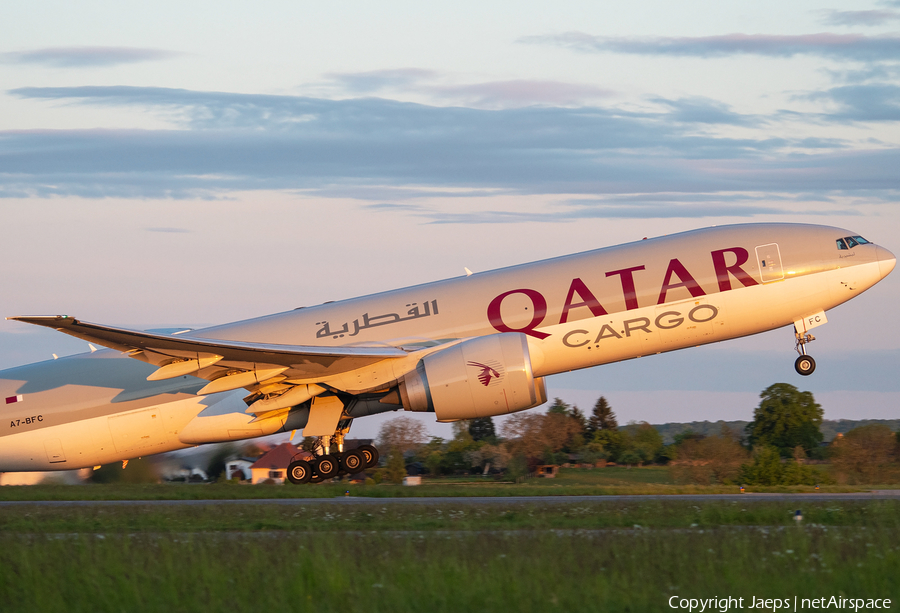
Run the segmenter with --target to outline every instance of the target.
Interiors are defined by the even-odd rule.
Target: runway
[[[468,504],[472,505],[487,504],[519,505],[532,504],[566,504],[618,502],[679,501],[739,501],[743,502],[766,501],[792,501],[900,500],[900,490],[874,490],[869,492],[840,493],[764,493],[724,494],[622,495],[572,496],[521,496],[499,497],[401,497],[389,498],[346,496],[327,498],[226,499],[172,500],[134,500],[0,501],[0,507],[23,506],[56,506],[60,507],[91,506],[181,506],[238,505],[274,505],[291,506],[332,504],[351,505],[360,504],[401,505],[420,504],[425,505]]]

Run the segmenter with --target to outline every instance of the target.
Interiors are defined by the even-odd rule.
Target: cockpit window
[[[860,236],[856,236],[852,237],[858,244],[870,244],[870,242]]]
[[[847,250],[848,248],[843,238],[836,239],[836,243],[838,250]]]
[[[854,237],[845,237],[845,241],[847,242],[848,247],[852,249],[854,247],[858,246],[859,244],[855,239]]]

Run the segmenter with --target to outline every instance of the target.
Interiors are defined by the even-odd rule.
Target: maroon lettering
[[[729,273],[732,275],[746,287],[758,285],[757,281],[740,267],[749,260],[749,254],[746,249],[739,247],[735,247],[711,252],[712,258],[720,292],[728,291],[732,289]],[[736,259],[735,263],[731,265],[726,265],[725,253],[730,253],[734,255]]]
[[[650,320],[645,317],[642,317],[624,321],[623,324],[625,328],[624,332],[627,337],[631,337],[631,332],[641,330],[649,334],[651,333],[650,327]],[[640,324],[633,327],[632,324]]]
[[[706,295],[702,288],[684,266],[678,259],[671,259],[667,269],[657,304],[661,304],[665,303],[667,294],[669,290],[681,287],[687,288],[693,298]],[[673,275],[678,276],[680,283],[674,283],[671,282]]]
[[[598,343],[602,340],[608,338],[615,338],[622,339],[621,335],[612,328],[610,324],[604,324],[594,342]]]
[[[608,314],[601,304],[583,282],[580,278],[574,278],[571,283],[562,312],[559,323],[566,323],[568,318],[568,314],[571,309],[587,306],[595,317]],[[577,303],[572,303],[576,292],[584,301]]]
[[[487,315],[491,325],[500,332],[520,332],[541,340],[547,338],[550,334],[537,331],[536,327],[540,325],[547,313],[547,302],[541,293],[531,289],[515,289],[504,293],[494,298],[488,306]],[[531,322],[523,328],[512,328],[504,324],[501,313],[501,305],[504,299],[513,294],[522,294],[528,297],[532,302],[534,312]]]
[[[606,277],[617,275],[620,276],[625,302],[626,310],[631,310],[639,308],[633,275],[634,271],[645,270],[644,265],[630,268],[607,272]]]
[[[658,328],[663,329],[672,329],[677,327],[683,323],[684,319],[678,311],[668,311],[659,314],[656,318],[655,323]],[[668,316],[676,316],[676,319],[668,319],[664,325],[663,318]]]
[[[699,323],[704,323],[717,317],[718,313],[718,309],[714,305],[702,304],[695,307],[690,311],[688,316],[691,321]],[[703,319],[695,317],[696,313],[701,310],[709,310],[709,316]]]
[[[590,341],[587,339],[579,343],[570,342],[571,336],[578,334],[588,334],[587,330],[578,329],[568,332],[563,338],[563,344],[569,347],[575,348],[580,347],[587,345]]]

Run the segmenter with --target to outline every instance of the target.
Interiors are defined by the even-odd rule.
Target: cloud
[[[828,118],[855,121],[900,121],[900,86],[893,84],[856,84],[832,88],[824,92],[817,92],[804,97],[815,100],[828,100],[836,104],[840,110],[830,114]]]
[[[403,68],[349,73],[328,73],[324,75],[342,90],[354,94],[370,94],[391,91],[415,92],[426,93],[438,99],[465,103],[469,105],[484,107],[542,105],[571,106],[611,96],[610,90],[591,85],[547,80],[516,79],[464,84],[444,84],[439,82],[447,76],[435,71],[417,68]]]
[[[570,106],[579,105],[585,102],[609,97],[614,93],[610,90],[589,85],[568,83],[548,80],[521,80],[494,81],[464,85],[432,86],[427,90],[441,97],[462,100],[477,106],[519,106],[537,104],[560,106]]]
[[[401,68],[349,73],[326,73],[326,77],[334,81],[350,92],[359,93],[372,93],[386,89],[407,88],[417,84],[423,80],[436,77],[438,73],[434,71],[420,68]]]
[[[896,64],[882,63],[870,64],[860,68],[856,68],[849,70],[843,70],[823,69],[823,72],[831,77],[834,81],[842,83],[853,84],[865,83],[872,81],[894,81],[900,79],[900,65]]]
[[[143,62],[169,59],[183,55],[177,52],[158,49],[126,47],[52,47],[19,52],[12,52],[0,54],[0,58],[9,63],[38,64],[56,68],[104,67]]]
[[[849,150],[842,141],[817,138],[736,138],[696,132],[698,127],[718,123],[741,125],[753,121],[707,99],[657,100],[664,111],[643,113],[601,108],[526,107],[495,110],[430,106],[373,98],[341,100],[135,87],[76,87],[68,88],[22,88],[10,92],[18,97],[107,106],[129,105],[170,114],[178,122],[179,130],[63,130],[0,132],[0,196],[78,195],[87,197],[170,198],[220,197],[232,190],[296,190],[304,193],[367,199],[384,209],[415,204],[414,198],[508,194],[586,194],[770,192],[799,191],[821,195],[833,190],[900,190],[900,149]],[[606,203],[601,207],[590,206],[578,215],[624,216],[628,214],[664,216],[671,202],[639,210],[634,202]],[[680,205],[679,215],[708,216],[719,204],[698,205]],[[728,206],[749,215],[768,204],[732,202]]]
[[[573,31],[555,35],[529,36],[518,40],[524,43],[553,45],[591,53],[604,52],[663,56],[716,58],[745,54],[772,57],[790,57],[801,54],[816,55],[839,59],[863,61],[874,60],[892,60],[900,56],[900,36],[893,35],[871,36],[852,34],[819,33],[802,35],[732,34],[701,37],[604,37]]]
[[[820,12],[824,14],[822,20],[826,25],[851,26],[874,26],[881,25],[888,22],[900,20],[900,12],[889,10],[874,10],[846,11],[828,10]]]
[[[743,115],[733,112],[728,105],[711,99],[700,97],[694,97],[675,100],[658,98],[650,100],[671,109],[669,116],[671,120],[688,123],[722,124],[740,126],[756,125],[763,123],[764,119],[750,115]]]

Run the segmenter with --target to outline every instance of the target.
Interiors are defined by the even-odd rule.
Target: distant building
[[[535,469],[534,474],[539,477],[550,478],[555,478],[559,470],[559,465],[538,465]]]
[[[249,466],[252,483],[257,484],[270,479],[276,483],[281,483],[285,481],[289,463],[296,457],[303,455],[311,457],[309,453],[300,450],[290,442],[286,442],[279,445],[270,450]]]
[[[226,480],[230,480],[236,477],[243,481],[252,479],[251,467],[257,460],[257,458],[249,458],[244,457],[227,460],[225,470],[225,476]]]

